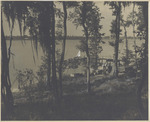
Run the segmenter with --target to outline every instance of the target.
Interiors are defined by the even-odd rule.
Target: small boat
[[[81,56],[81,52],[80,51],[77,53],[77,57],[80,57]]]

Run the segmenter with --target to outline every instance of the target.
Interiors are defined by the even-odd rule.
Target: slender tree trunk
[[[115,48],[115,77],[118,77],[118,51],[119,47],[120,33],[120,16],[121,8],[121,4],[122,3],[118,2],[118,6],[116,18],[116,27],[117,25],[116,30],[116,35]]]
[[[126,44],[126,67],[128,67],[129,61],[129,52],[128,45],[127,32],[125,27],[124,26],[125,32]]]
[[[87,57],[87,91],[89,94],[91,90],[90,77],[90,58],[88,54]]]
[[[98,48],[97,48],[99,44],[99,42],[98,44],[96,40],[95,42],[96,49],[95,54],[95,58],[94,56],[95,60],[95,64],[94,69],[95,71],[98,67],[98,51],[97,53]],[[97,40],[97,35],[96,38]]]
[[[55,15],[54,8],[54,4],[52,1],[52,9],[51,7],[52,13],[52,79],[53,87],[54,95],[55,99],[56,107],[59,107],[57,106],[59,101],[58,100],[58,88],[57,83],[56,72],[56,68],[55,53]]]
[[[13,30],[14,26],[14,23],[12,23],[12,25],[10,33],[10,44],[8,50],[8,66],[7,70],[8,74],[7,73],[8,77],[7,75],[8,81],[8,83],[11,88],[11,84],[9,72],[9,65],[11,56],[11,52],[12,40],[13,40],[12,35]]]
[[[7,93],[9,98],[7,98],[11,101],[9,102],[12,102],[12,103],[10,103],[10,107],[14,106],[13,105],[13,100],[13,98],[11,90],[11,83],[9,71],[9,67],[11,55],[11,51],[12,41],[13,40],[12,35],[14,26],[14,22],[12,22],[12,25],[10,33],[10,44],[8,50],[8,55],[7,68],[6,67],[7,71],[7,84],[5,84],[9,87],[7,88],[6,89],[7,92],[5,93]],[[10,109],[13,109],[11,108],[8,109],[11,111]]]
[[[84,32],[85,30],[86,42],[86,49],[87,63],[87,67],[86,65],[87,69],[87,91],[89,94],[91,90],[90,79],[90,57],[88,47],[88,37],[89,39],[88,35],[88,31],[84,24],[83,23]]]
[[[90,77],[90,57],[88,47],[88,33],[87,28],[85,28],[86,42],[86,49],[87,63],[87,91],[89,94],[91,90]]]
[[[3,25],[1,22],[1,37],[2,35],[1,44],[1,49],[2,47],[1,52],[2,56],[1,54],[2,58],[1,56],[2,61],[1,59],[2,63],[1,64],[2,69],[1,78],[1,93],[2,99],[1,99],[3,103],[4,101],[5,109],[7,107],[6,98],[6,93],[5,89],[7,80],[7,67],[8,63],[7,52],[6,41],[3,30]]]
[[[6,40],[4,35],[3,26],[2,19],[1,21],[1,33],[2,37],[1,42],[2,47],[1,45],[2,51],[1,49],[2,53],[2,65],[1,63],[2,68],[1,79],[2,77],[1,82],[1,88],[2,100],[4,103],[6,111],[6,116],[8,115],[9,117],[9,113],[10,115],[13,109],[13,96],[11,90],[11,83],[9,77],[9,63],[7,55],[7,51]]]
[[[125,33],[124,31],[124,35],[126,40],[126,57],[125,68],[127,68],[129,63],[129,52],[128,45],[127,32],[125,25],[123,21],[122,19],[122,21],[124,29]]]
[[[48,75],[47,73],[48,81],[48,85],[50,89],[51,81],[51,69],[52,65],[51,67],[52,63],[52,42],[53,40],[51,34],[51,24],[52,26],[51,16],[47,16],[49,17],[46,16],[51,14],[51,7],[50,9],[51,6],[47,4],[44,6],[47,7],[45,15],[45,18],[47,18],[46,24],[47,23],[46,25],[49,27],[45,30],[46,37],[48,38],[44,38],[48,41],[48,50],[47,48],[48,52],[47,50],[48,56],[48,73],[47,71]]]
[[[87,69],[87,91],[89,94],[91,90],[90,77],[90,58],[88,46],[88,41],[89,37],[88,30],[85,24],[86,16],[86,12],[84,8],[85,6],[86,8],[86,4],[87,3],[83,2],[82,16],[82,24],[84,31],[86,39],[85,38],[86,44],[86,49],[87,63],[87,67],[86,65]]]
[[[51,80],[51,45],[49,45],[48,54],[48,65],[47,78],[47,83],[49,88],[50,88]],[[50,41],[50,40],[49,39],[49,41]]]
[[[133,32],[134,46],[135,56],[136,70],[137,73],[138,64],[137,66],[137,54],[136,47],[136,43],[135,30],[135,25],[134,18],[134,14],[135,10],[134,12],[135,4],[135,2],[133,2],[133,7],[132,14],[133,12],[132,18],[132,22]]]
[[[65,49],[66,42],[67,30],[67,15],[66,2],[63,2],[63,6],[64,16],[64,24],[63,22],[64,26],[64,34],[62,46],[62,51],[60,63],[59,68],[59,76],[60,90],[60,96],[61,98],[63,94],[62,85],[62,66],[64,61]]]

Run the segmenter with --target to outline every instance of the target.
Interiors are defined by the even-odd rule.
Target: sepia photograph
[[[148,76],[148,29],[149,1],[10,1],[3,1],[1,3],[1,121],[33,121],[37,120],[40,121],[45,120],[49,121],[56,120],[96,120],[100,121],[105,120],[109,121],[113,120],[148,120],[149,111]]]

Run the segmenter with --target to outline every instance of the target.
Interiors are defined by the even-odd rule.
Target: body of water
[[[17,70],[23,70],[27,68],[31,69],[35,72],[37,71],[42,62],[41,56],[45,56],[44,55],[43,51],[40,45],[38,45],[38,54],[36,54],[36,51],[31,43],[31,41],[29,40],[27,40],[24,42],[17,40],[13,40],[11,51],[14,54],[11,56],[10,63],[10,76],[12,84],[12,91],[14,91],[17,89],[18,85],[17,81],[15,79],[17,74]],[[80,44],[80,41],[78,40],[67,40],[66,43],[65,59],[67,59],[75,57],[79,51],[78,47],[76,46]],[[107,43],[103,44],[99,44],[102,46],[103,50],[99,55],[99,57],[113,58],[114,51],[114,47],[110,46],[108,42],[113,40],[104,39],[103,41]],[[125,41],[123,41],[119,46],[119,58],[121,58],[123,53],[125,49]],[[67,69],[64,73],[68,74],[76,72],[81,72],[83,68],[80,67],[79,69],[74,69],[76,70],[71,69]],[[131,39],[129,39],[129,48],[130,50],[134,50],[133,45],[134,45],[134,41]],[[139,47],[142,43],[142,41],[141,40],[137,40],[137,44]],[[61,45],[57,45],[56,48],[57,49],[61,49]],[[7,49],[9,45],[9,42],[7,39]],[[81,52],[81,56],[86,56],[84,55],[86,54]],[[35,63],[34,61],[35,58]]]

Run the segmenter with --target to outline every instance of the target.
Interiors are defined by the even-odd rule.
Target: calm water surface
[[[17,88],[18,84],[15,79],[16,77],[16,71],[19,70],[23,70],[27,68],[32,69],[35,73],[38,69],[38,68],[41,64],[42,63],[41,56],[45,56],[44,55],[42,48],[38,45],[38,55],[37,55],[35,50],[30,40],[27,40],[24,42],[17,40],[18,41],[13,40],[12,46],[11,48],[11,52],[15,55],[11,56],[10,65],[10,76],[12,84],[12,89],[14,92]],[[76,56],[79,50],[78,48],[77,50],[77,45],[81,44],[79,40],[67,40],[66,44],[65,59],[67,59],[72,58]],[[102,46],[103,50],[99,56],[101,57],[112,58],[113,58],[114,50],[114,48],[108,44],[108,41],[112,41],[104,39],[103,41],[107,42],[105,44],[99,44]],[[121,58],[123,51],[124,53],[125,47],[125,42],[124,40],[121,44],[120,42],[119,53],[119,58]],[[81,72],[83,68],[80,67],[79,69],[75,69],[75,70],[70,69],[65,71],[65,74],[68,74],[76,72]],[[129,48],[130,50],[134,50],[133,46],[134,44],[132,39],[130,39],[129,42]],[[142,41],[138,40],[137,39],[137,44],[139,47],[142,43]],[[56,48],[57,49],[61,49],[61,45],[57,45]],[[8,49],[9,42],[8,40],[7,43],[7,47]],[[82,56],[85,56],[85,53],[81,53]],[[35,57],[35,61],[34,63],[34,59]]]

